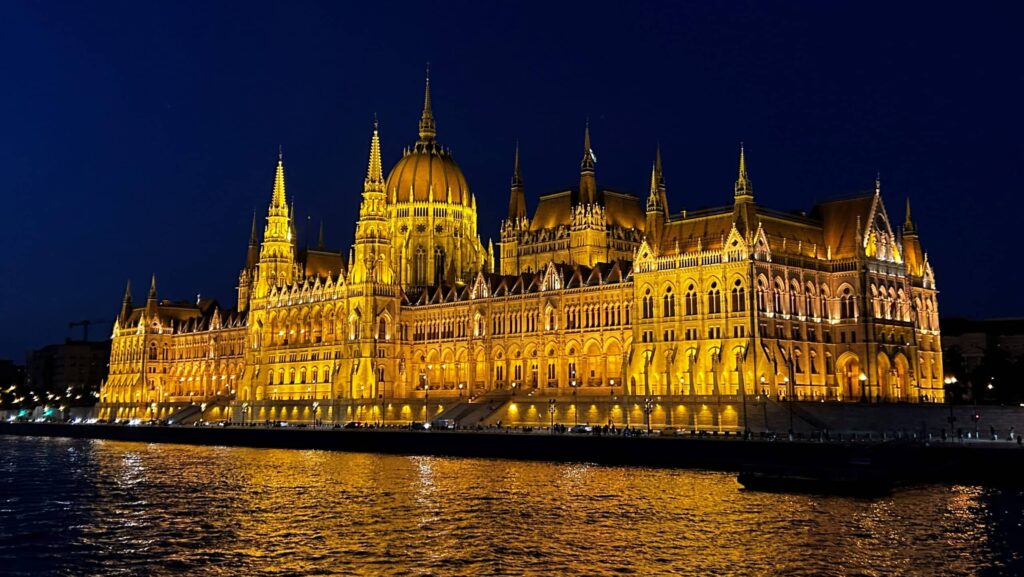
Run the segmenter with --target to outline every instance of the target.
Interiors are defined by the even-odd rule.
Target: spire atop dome
[[[734,197],[749,199],[753,197],[753,193],[752,184],[748,176],[745,158],[745,151],[743,143],[741,142],[740,151],[738,177],[735,183],[734,190]]]
[[[430,71],[428,62],[426,70],[426,78],[425,87],[424,106],[419,126],[419,136],[421,142],[429,142],[434,140],[436,136],[436,125],[433,116],[432,111],[430,87]]]

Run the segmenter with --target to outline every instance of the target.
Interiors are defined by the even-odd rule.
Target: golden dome
[[[470,193],[465,177],[449,152],[434,142],[420,140],[411,150],[407,150],[391,171],[386,181],[386,190],[390,203],[427,202],[431,197],[431,189],[434,202],[444,203],[449,201],[453,204],[470,205]]]

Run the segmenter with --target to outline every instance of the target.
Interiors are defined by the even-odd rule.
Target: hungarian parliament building
[[[476,423],[624,422],[630,419],[736,428],[749,403],[800,400],[830,402],[942,402],[943,378],[935,278],[907,205],[902,226],[893,227],[876,178],[873,191],[821,203],[806,212],[781,212],[758,205],[741,146],[731,202],[715,208],[688,211],[672,204],[658,151],[653,155],[649,189],[644,196],[599,187],[588,125],[584,138],[578,188],[541,195],[531,216],[515,150],[507,215],[500,225],[500,246],[483,245],[478,234],[477,198],[450,151],[438,142],[428,78],[418,137],[385,176],[377,127],[373,128],[354,241],[348,253],[324,249],[297,247],[293,207],[288,200],[283,159],[279,155],[262,237],[254,223],[232,310],[211,299],[180,301],[159,298],[155,277],[144,302],[136,306],[128,285],[113,332],[109,376],[100,393],[100,418],[311,422],[407,422],[452,417]]]

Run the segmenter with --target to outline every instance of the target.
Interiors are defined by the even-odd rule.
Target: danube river
[[[1024,575],[1024,492],[961,486],[931,486],[902,490],[890,498],[871,500],[746,492],[726,473],[493,460],[146,444],[0,436],[0,575],[538,575]]]

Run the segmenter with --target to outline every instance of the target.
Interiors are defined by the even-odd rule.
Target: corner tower
[[[266,296],[272,287],[279,287],[293,283],[296,279],[294,232],[293,228],[291,210],[287,203],[283,162],[283,155],[279,151],[271,202],[268,209],[267,222],[259,255],[256,288],[256,297]]]

